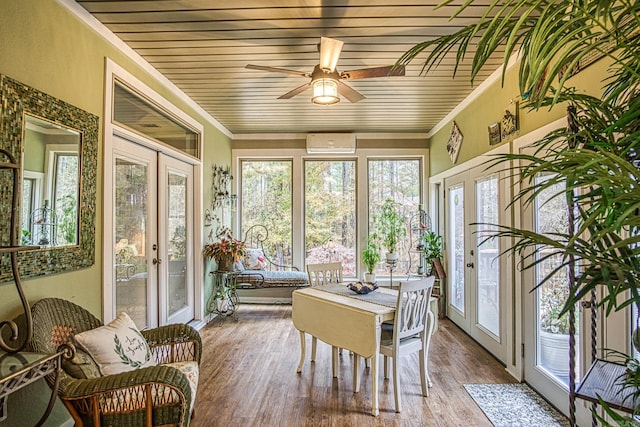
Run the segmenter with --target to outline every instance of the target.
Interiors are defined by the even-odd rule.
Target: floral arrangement
[[[245,242],[236,239],[232,237],[230,230],[225,230],[219,235],[220,241],[211,243],[205,245],[203,251],[204,256],[208,258],[212,258],[219,264],[222,259],[230,257],[232,258],[234,263],[239,261],[244,257],[246,249],[245,246]]]

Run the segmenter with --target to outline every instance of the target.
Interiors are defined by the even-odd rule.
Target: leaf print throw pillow
[[[156,365],[146,341],[129,316],[123,312],[118,315],[112,322],[101,327],[80,333],[74,337],[79,346],[89,353],[98,366],[102,375],[110,375]]]

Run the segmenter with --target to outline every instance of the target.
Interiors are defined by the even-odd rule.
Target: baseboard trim
[[[239,300],[241,304],[265,304],[286,305],[291,305],[292,301],[292,298],[270,297],[240,297]]]

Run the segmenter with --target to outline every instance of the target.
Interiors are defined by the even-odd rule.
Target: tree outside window
[[[308,160],[305,164],[305,259],[307,264],[334,262],[342,262],[343,268],[343,275],[347,277],[355,277],[357,269],[356,262],[356,172],[355,161],[351,160],[314,161]]]
[[[241,164],[241,229],[242,237],[247,230],[254,225],[263,225],[268,229],[269,235],[266,249],[271,260],[278,265],[292,265],[292,162],[287,160],[244,160]]]
[[[368,198],[369,234],[376,232],[372,219],[387,198],[391,199],[397,203],[408,227],[409,218],[418,211],[418,207],[422,203],[420,197],[421,192],[420,165],[420,159],[386,159],[382,160],[368,160]],[[397,249],[399,257],[395,271],[405,273],[409,266],[410,248],[409,233],[399,242]],[[379,264],[374,273],[380,275],[389,274],[384,264]]]

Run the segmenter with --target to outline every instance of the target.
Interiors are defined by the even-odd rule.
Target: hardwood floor
[[[503,366],[448,320],[441,320],[431,346],[429,367],[433,386],[428,397],[422,397],[418,375],[419,369],[417,354],[403,358],[401,380],[403,387],[403,413],[395,413],[392,381],[380,379],[380,416],[371,416],[371,381],[369,371],[362,368],[360,393],[352,393],[352,361],[346,349],[340,356],[338,379],[332,379],[330,346],[319,341],[317,361],[313,364],[309,363],[310,337],[307,338],[307,359],[300,375],[295,372],[299,357],[299,334],[291,321],[291,305],[246,305],[240,306],[237,321],[215,319],[201,331],[204,348],[194,417],[190,426],[468,426],[492,426],[489,421],[463,388],[464,383],[510,383],[515,381],[506,372]]]

